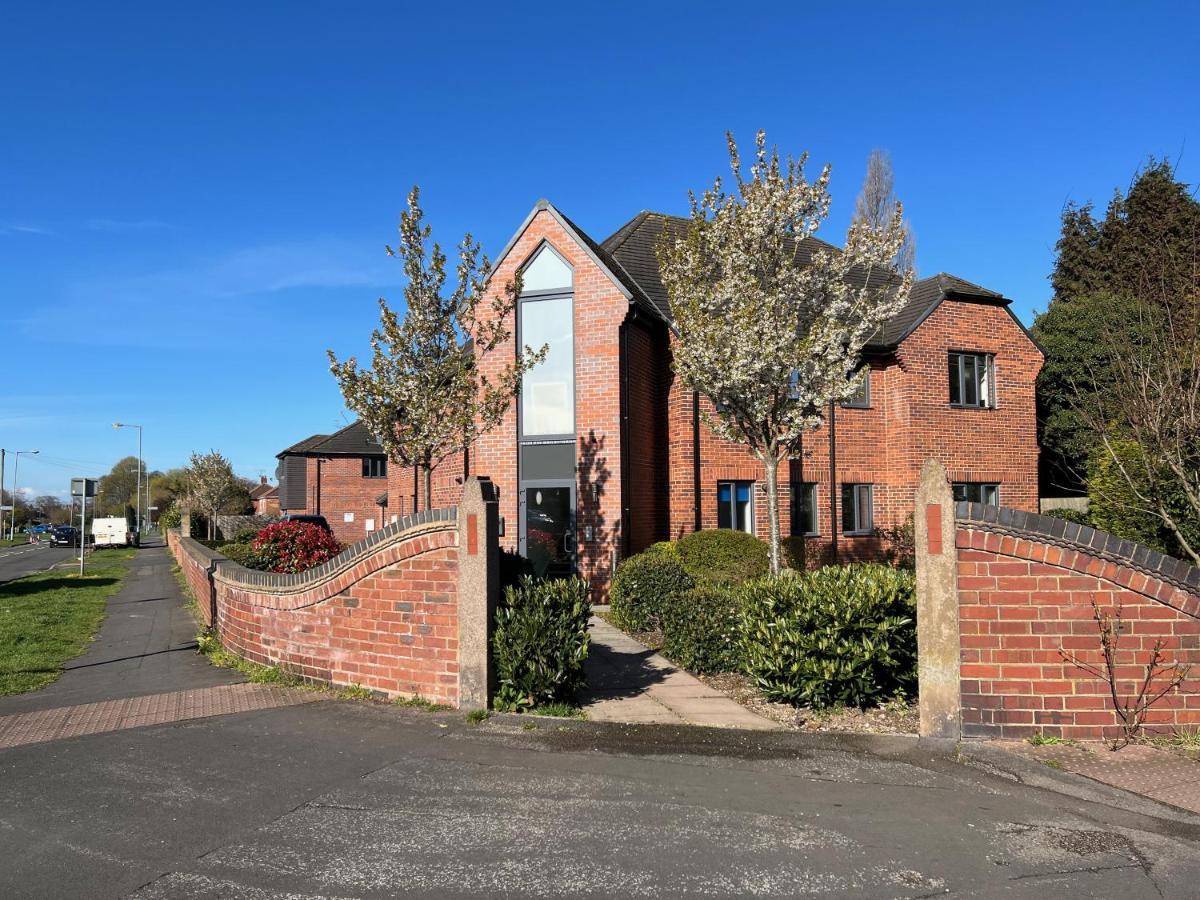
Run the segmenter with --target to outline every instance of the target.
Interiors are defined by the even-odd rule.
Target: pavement
[[[25,712],[233,683],[245,679],[237,673],[215,668],[195,652],[196,621],[185,604],[171,569],[172,559],[160,542],[140,549],[120,590],[109,598],[101,631],[84,655],[67,663],[63,675],[48,687],[32,693],[0,697],[0,717]],[[43,551],[35,557],[46,561],[49,553],[72,553],[68,548],[60,551]]]
[[[588,720],[640,724],[696,725],[754,730],[773,730],[779,727],[776,723],[757,714],[675,666],[659,654],[647,648],[595,614],[590,621],[591,646],[585,666],[586,688],[579,699]]]
[[[0,549],[0,583],[45,571],[60,563],[76,556],[77,551],[67,547],[51,547],[47,541],[35,544],[24,544]]]
[[[1113,752],[1102,744],[1047,744],[1034,746],[1024,742],[992,742],[999,749],[1024,756],[1056,769],[1078,775],[1115,787],[1121,788],[1200,815],[1200,762],[1179,753],[1140,744],[1127,746]]]

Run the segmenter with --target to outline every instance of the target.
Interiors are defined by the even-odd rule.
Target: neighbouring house
[[[339,541],[350,542],[360,540],[373,531],[419,509],[419,477],[413,469],[393,465],[387,459],[379,442],[364,425],[356,421],[335,433],[313,435],[276,454],[279,461],[277,469],[279,508],[282,513],[324,515]],[[464,473],[461,461],[453,465],[447,460],[434,474],[434,487],[439,504],[452,505],[458,502]]]
[[[499,291],[519,267],[524,287],[511,329],[521,346],[549,346],[548,358],[525,377],[520,394],[499,428],[477,440],[467,458],[452,458],[435,472],[434,504],[455,504],[464,473],[490,476],[499,490],[504,545],[529,557],[542,572],[582,574],[603,597],[617,562],[659,540],[673,539],[699,528],[727,527],[767,536],[763,471],[745,447],[716,438],[703,422],[704,400],[676,383],[671,368],[671,317],[654,250],[663,234],[683,235],[687,220],[652,212],[640,213],[599,243],[546,201],[539,201],[498,257],[490,291]],[[1037,456],[1034,386],[1043,355],[1001,294],[944,273],[918,280],[906,305],[872,337],[863,355],[870,372],[858,397],[830,408],[825,426],[805,438],[803,451],[779,472],[783,534],[803,538],[811,560],[866,558],[883,551],[881,531],[902,526],[910,513],[923,459],[934,456],[948,468],[959,499],[1037,511]],[[373,498],[386,484],[389,516],[410,510],[417,491],[414,472],[388,473],[377,442],[355,424],[332,436],[316,435],[279,454],[282,509],[321,511],[342,536],[360,536],[382,522]],[[800,261],[831,245],[809,237],[797,249]],[[380,467],[375,489],[366,473],[373,453]],[[496,353],[480,363],[496,370],[507,361]]]
[[[281,513],[278,487],[269,483],[266,476],[260,476],[260,483],[250,490],[250,497],[255,515],[277,515]]]

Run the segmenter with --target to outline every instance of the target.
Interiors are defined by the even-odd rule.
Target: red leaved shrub
[[[282,521],[270,525],[260,530],[251,543],[252,549],[263,570],[281,573],[298,573],[316,567],[341,552],[342,548],[338,541],[326,530],[311,522]]]

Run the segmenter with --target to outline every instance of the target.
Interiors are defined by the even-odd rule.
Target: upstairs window
[[[841,406],[848,408],[871,408],[871,402],[870,385],[871,373],[869,367],[864,370],[862,379],[855,394],[854,394],[842,401]]]
[[[869,534],[873,529],[873,484],[843,484],[841,489],[842,511],[842,531],[844,535]]]
[[[988,354],[957,352],[950,352],[948,357],[949,389],[950,404],[957,407],[978,408],[991,408],[995,406],[994,389],[994,357]]]
[[[753,481],[718,481],[717,486],[718,518],[718,527],[753,533],[753,504],[752,495]]]
[[[817,496],[815,483],[792,483],[791,488],[791,536],[814,536],[818,534],[817,513]]]
[[[999,506],[999,485],[995,483],[965,482],[960,482],[952,484],[953,499],[957,502],[971,502],[994,506]]]
[[[523,281],[518,323],[518,340],[520,345],[536,349],[547,345],[545,360],[527,372],[521,383],[520,418],[522,437],[573,437],[575,429],[574,382],[573,272],[549,244],[544,243],[522,270]]]
[[[385,457],[364,457],[362,460],[362,477],[367,478],[385,478],[387,474],[387,462]]]

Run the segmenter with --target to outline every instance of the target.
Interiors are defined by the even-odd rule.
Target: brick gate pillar
[[[916,568],[919,702],[921,737],[957,741],[961,736],[960,632],[957,581],[957,552],[955,542],[955,507],[946,469],[937,460],[929,459],[923,464],[914,513]]]
[[[494,670],[491,649],[496,607],[499,593],[499,517],[497,491],[489,478],[475,476],[466,480],[457,516],[459,533],[458,548],[458,597],[459,707],[466,709],[488,708],[494,685]]]

